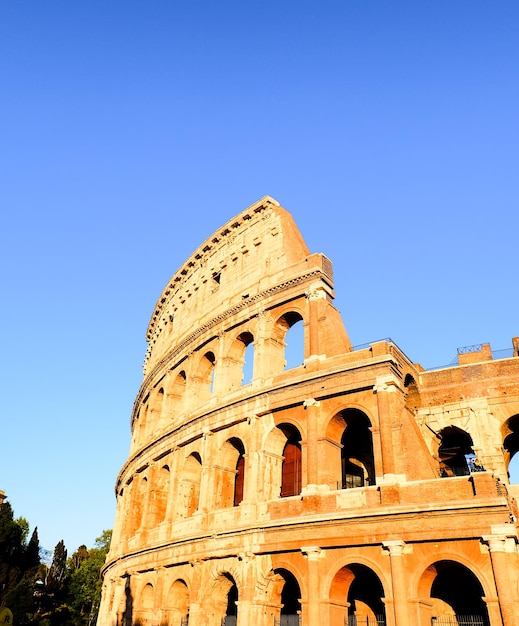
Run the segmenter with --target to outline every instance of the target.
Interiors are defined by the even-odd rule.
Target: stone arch
[[[411,409],[416,409],[421,406],[421,402],[420,398],[419,389],[413,374],[407,373],[404,378],[404,387],[406,390],[406,405]]]
[[[351,622],[375,624],[379,623],[385,624],[385,618],[384,589],[380,578],[372,568],[356,561],[343,566],[335,575],[331,583],[329,595],[330,601],[330,624],[339,626]]]
[[[192,452],[186,459],[180,474],[178,506],[177,513],[177,517],[182,518],[191,517],[198,509],[199,505],[202,470],[202,461],[198,452]]]
[[[286,436],[282,453],[283,458],[281,468],[281,489],[280,493],[281,497],[288,497],[300,494],[302,486],[302,448],[301,444],[302,438],[299,430],[293,424],[283,423],[276,427]]]
[[[140,446],[145,440],[148,426],[149,410],[148,400],[149,398],[149,393],[143,401],[137,412],[136,417],[133,423],[132,442],[133,446]]]
[[[473,447],[473,441],[469,433],[456,426],[450,425],[440,430],[438,434],[440,442],[438,449],[438,456],[440,460],[440,473],[443,477],[468,475],[470,471],[467,458],[475,458]]]
[[[477,625],[486,626],[490,625],[488,612],[485,600],[485,592],[479,579],[473,571],[458,561],[443,559],[435,562],[425,569],[419,581],[418,588],[421,626],[427,626],[431,623],[431,619],[445,617],[455,618],[459,621],[462,616],[474,616],[473,624]]]
[[[155,590],[152,584],[149,582],[146,583],[141,591],[141,599],[140,604],[144,610],[151,610],[154,608],[154,604]]]
[[[182,579],[176,579],[170,586],[165,599],[165,607],[163,611],[163,619],[160,624],[164,622],[169,626],[175,626],[183,624],[187,624],[189,612],[190,600],[190,592],[187,583]]]
[[[164,387],[162,386],[152,390],[149,395],[146,414],[146,420],[144,426],[145,437],[146,439],[150,437],[159,429],[162,410],[164,403]]]
[[[195,390],[194,391],[197,401],[201,404],[209,400],[214,388],[215,378],[216,357],[214,352],[211,350],[207,350],[199,359],[194,378],[196,382]]]
[[[244,461],[245,450],[242,440],[236,437],[232,437],[225,442],[220,452],[219,463],[215,470],[216,486],[216,508],[224,508],[236,506],[242,501],[243,497],[244,474],[245,468]]]
[[[155,588],[151,582],[146,582],[142,587],[136,599],[135,606],[139,607],[134,616],[135,624],[139,624],[143,626],[147,626],[153,624],[154,620],[155,596]]]
[[[153,482],[151,496],[151,515],[150,526],[154,527],[161,523],[165,520],[167,507],[170,483],[170,469],[168,465],[164,463],[156,472],[155,478]]]
[[[145,504],[148,488],[148,481],[147,476],[140,474],[136,474],[131,482],[131,491],[130,504],[127,510],[128,520],[128,528],[131,529],[130,535],[138,531],[142,524],[144,516],[144,502]]]
[[[284,369],[286,370],[300,366],[304,363],[305,353],[304,328],[304,319],[300,312],[294,311],[289,311],[280,317],[276,323],[276,334],[282,334],[282,340],[284,344]]]
[[[268,352],[264,355],[268,364],[268,370],[273,374],[280,373],[295,366],[300,366],[303,362],[305,357],[304,344],[304,338],[297,337],[297,327],[304,327],[302,314],[296,310],[291,309],[272,319],[272,327],[270,339],[267,340],[268,348]],[[292,334],[296,335],[292,341]],[[289,336],[286,335],[293,329]]]
[[[299,617],[302,613],[302,606],[301,602],[302,596],[300,583],[292,571],[283,567],[278,567],[270,572],[267,578],[269,582],[268,593],[268,604],[274,617],[274,623],[280,626],[290,626],[299,622]]]
[[[225,358],[227,386],[227,390],[230,391],[240,388],[242,386],[250,383],[253,377],[254,355],[254,337],[252,333],[248,331],[242,331],[233,341]]]
[[[519,469],[519,456],[517,453],[519,450],[519,413],[509,418],[503,425],[501,431],[503,440],[504,458],[509,478],[511,477],[511,463],[513,459],[514,468],[515,467]]]
[[[213,626],[236,626],[238,609],[239,594],[237,585],[233,576],[228,572],[221,572],[217,577],[212,586],[205,595],[201,604],[202,611],[208,618],[207,624]]]
[[[346,408],[339,413],[344,423],[344,428],[340,439],[341,447],[341,487],[344,489],[374,485],[376,481],[372,431],[371,430],[372,424],[366,413],[356,408]],[[341,422],[336,418],[336,424]]]
[[[164,426],[167,427],[168,423],[175,420],[176,416],[182,413],[184,402],[187,383],[187,378],[185,370],[183,369],[177,372],[170,371],[168,374],[165,392],[164,411]]]

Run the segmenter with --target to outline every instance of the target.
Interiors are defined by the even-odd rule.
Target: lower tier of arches
[[[324,549],[314,546],[303,546],[298,550],[273,554],[259,554],[247,550],[237,555],[218,558],[195,557],[189,562],[171,564],[159,554],[152,561],[150,554],[120,560],[107,569],[104,580],[103,602],[100,608],[98,626],[396,626],[433,626],[469,624],[473,626],[519,626],[518,606],[519,558],[517,551],[489,541],[448,541],[437,544],[407,544],[399,540],[391,540],[378,545]]]

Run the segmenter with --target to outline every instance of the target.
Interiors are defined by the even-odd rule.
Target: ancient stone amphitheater
[[[174,274],[158,300],[148,330],[144,380],[133,405],[131,452],[116,481],[117,510],[111,548],[105,566],[98,626],[276,626],[432,626],[519,626],[518,488],[509,483],[508,464],[519,447],[519,339],[512,339],[512,349],[496,358],[488,344],[459,351],[457,364],[428,372],[413,362],[389,339],[354,349],[334,305],[332,265],[326,255],[309,252],[292,218],[274,199],[266,196],[213,233]]]

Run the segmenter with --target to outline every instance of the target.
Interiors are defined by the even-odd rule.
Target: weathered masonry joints
[[[334,302],[332,262],[324,255],[310,253],[290,214],[267,195],[211,235],[174,274],[157,302],[148,329],[143,381],[131,415],[131,452],[116,481],[117,510],[111,547],[105,566],[98,626],[421,626],[465,624],[473,626],[519,626],[518,487],[509,483],[508,466],[519,447],[519,338],[513,338],[510,356],[494,361],[489,345],[461,351],[456,365],[428,372],[412,361],[389,339],[354,350]]]

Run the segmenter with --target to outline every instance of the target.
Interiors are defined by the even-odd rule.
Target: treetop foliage
[[[102,582],[100,573],[110,546],[111,530],[104,530],[100,537],[96,538],[94,547],[89,549],[83,544],[69,557],[62,539],[55,547],[50,565],[46,554],[40,550],[37,527],[29,538],[29,523],[22,517],[14,519],[12,507],[8,501],[0,505],[0,609],[7,608],[12,610],[15,626],[90,626],[96,622],[101,594]]]

